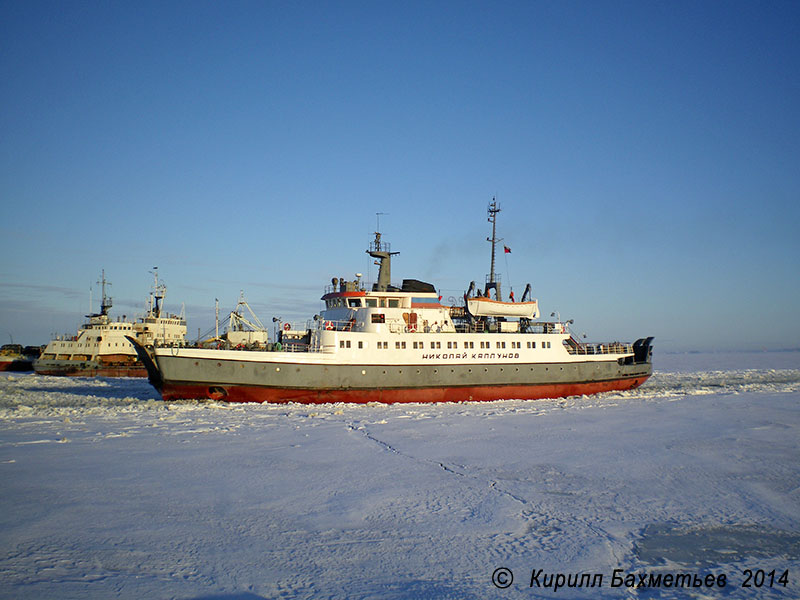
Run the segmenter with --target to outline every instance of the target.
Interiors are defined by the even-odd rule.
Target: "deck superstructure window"
[[[393,308],[399,308],[399,299],[389,299],[388,302],[388,307]]]
[[[377,298],[366,298],[365,300],[367,308],[368,307],[374,307],[372,308],[378,307],[378,302]]]
[[[535,349],[536,347],[536,343],[535,341],[531,342],[532,341],[528,341],[527,344],[527,348],[531,349]]]
[[[349,298],[347,302],[348,302],[348,306],[352,308],[356,308],[361,307],[361,299],[359,298]]]

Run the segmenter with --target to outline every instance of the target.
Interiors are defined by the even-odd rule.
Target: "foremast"
[[[159,283],[158,274],[158,268],[156,265],[151,272],[153,274],[154,278],[153,290],[151,292],[148,303],[147,312],[149,317],[159,317],[162,309],[162,302],[166,294],[166,285],[162,283]]]
[[[101,311],[101,316],[107,316],[109,310],[112,306],[112,298],[106,294],[106,285],[110,286],[112,284],[106,280],[104,272],[104,268],[101,272],[101,280],[97,283],[100,283],[102,292]]]
[[[99,313],[92,313],[91,288],[90,289],[90,314],[86,315],[90,322],[107,322],[109,309],[112,307],[112,298],[106,294],[106,286],[110,286],[112,284],[106,280],[104,270],[101,270],[101,279],[95,283],[102,285],[101,286],[102,299]]]

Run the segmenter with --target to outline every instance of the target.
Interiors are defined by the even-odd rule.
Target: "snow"
[[[655,355],[656,374],[636,391],[555,400],[431,405],[229,405],[212,402],[162,402],[146,381],[131,379],[73,379],[14,374],[0,377],[0,598],[433,598],[798,598],[800,589],[800,353]],[[727,587],[611,587],[613,571],[623,574],[681,574],[726,576]],[[532,574],[548,575],[603,574],[601,587],[530,587]],[[773,586],[743,588],[745,569],[775,571]],[[500,567],[513,571],[514,581],[506,590],[494,587],[491,575]],[[788,569],[787,586],[776,581]]]

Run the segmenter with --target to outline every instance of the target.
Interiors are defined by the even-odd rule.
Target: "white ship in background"
[[[241,349],[164,346],[161,342],[151,345],[130,336],[147,368],[150,380],[165,399],[206,398],[236,402],[426,402],[548,398],[629,389],[639,386],[652,374],[652,336],[629,343],[585,344],[571,335],[565,322],[538,321],[539,308],[528,287],[519,303],[502,300],[499,278],[494,275],[496,215],[500,210],[494,201],[489,205],[489,220],[492,224],[492,267],[483,292],[474,293],[474,281],[464,298],[464,306],[445,306],[432,284],[406,278],[400,286],[391,284],[391,251],[378,232],[367,251],[380,265],[377,282],[368,290],[358,275],[353,282],[334,278],[322,297],[326,309],[302,326],[282,324],[276,343]]]
[[[185,344],[186,324],[184,315],[167,314],[163,310],[163,304],[166,293],[166,286],[158,280],[158,270],[154,268],[154,285],[148,299],[145,315],[133,321],[110,317],[109,310],[112,306],[112,298],[106,294],[106,286],[111,284],[105,279],[104,271],[100,282],[102,286],[102,299],[99,313],[87,315],[88,321],[82,325],[76,336],[58,336],[49,342],[38,359],[33,362],[35,372],[44,375],[75,376],[146,377],[147,373],[128,337],[146,345],[163,344]]]

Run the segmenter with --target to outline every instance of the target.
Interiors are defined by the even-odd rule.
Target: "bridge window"
[[[378,306],[378,302],[377,298],[366,298],[366,306],[368,307],[372,307],[374,308]]]
[[[361,305],[361,299],[359,298],[350,298],[349,300],[348,298],[348,303],[349,307],[354,308],[360,307]]]

